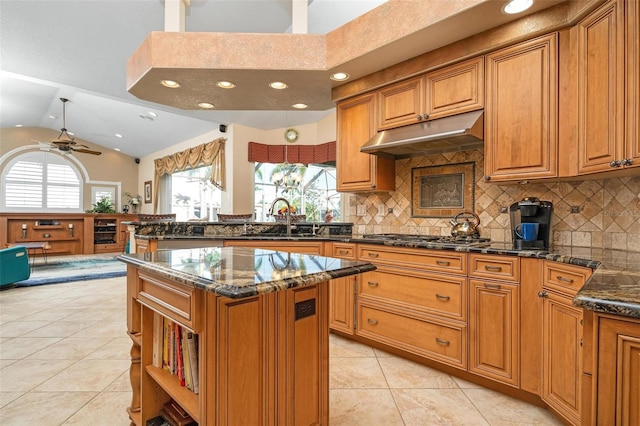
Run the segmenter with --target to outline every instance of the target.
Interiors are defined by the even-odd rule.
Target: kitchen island
[[[201,425],[270,424],[328,424],[328,281],[373,270],[375,266],[370,263],[317,256],[238,247],[209,247],[205,248],[121,255],[119,259],[127,263],[127,329],[132,340],[130,377],[133,391],[132,403],[128,410],[133,425],[145,425],[173,401]],[[165,364],[167,324],[174,333],[168,336],[185,335],[197,341],[197,350],[190,352],[199,386],[187,385],[185,366],[178,361],[176,374]],[[182,353],[181,339],[176,339],[175,352]]]

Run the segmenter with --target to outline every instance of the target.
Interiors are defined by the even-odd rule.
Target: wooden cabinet
[[[112,215],[106,214],[98,214],[93,216],[93,241],[95,253],[122,252],[124,251],[128,237],[126,226],[122,222],[133,221],[137,219],[137,215],[128,215],[116,214]]]
[[[47,255],[68,255],[85,254],[85,231],[91,232],[91,228],[86,228],[83,214],[44,214],[30,213],[28,214],[5,214],[0,217],[0,247],[4,248],[8,244],[33,243],[48,243]],[[40,251],[33,251],[30,255],[41,255]]]
[[[419,77],[397,83],[381,89],[377,92],[378,114],[377,129],[382,130],[392,128],[479,109],[484,106],[484,81],[483,58],[480,57],[444,68]]]
[[[350,335],[354,334],[355,291],[358,276],[354,275],[331,280],[329,284],[329,325],[330,329],[342,332]],[[328,256],[332,257],[356,260],[356,245],[352,243],[331,243]]]
[[[558,414],[571,424],[581,425],[582,395],[582,374],[583,310],[572,306],[572,299],[591,274],[591,269],[552,261],[543,261],[543,289],[539,296],[543,298],[543,380],[542,399]]]
[[[486,56],[485,159],[485,179],[494,182],[556,177],[558,168],[557,164],[558,130],[558,44],[557,35],[554,33],[499,50]]]
[[[595,415],[592,424],[605,425],[636,425],[640,423],[640,320],[636,319],[600,314],[595,314],[596,328],[596,342],[590,342],[597,351],[597,369],[594,373],[593,388]]]
[[[133,343],[130,375],[133,393],[132,403],[128,410],[133,425],[142,426],[159,413],[164,404],[173,399],[201,425],[267,425],[280,424],[313,425],[328,424],[328,365],[327,282],[236,300],[218,296],[213,293],[172,281],[153,273],[143,272],[129,264],[127,284],[127,328]],[[198,336],[199,393],[195,393],[180,385],[178,377],[154,365],[154,338],[157,334],[156,315],[162,315]],[[300,304],[314,307],[313,312],[307,310],[303,317],[296,308]]]
[[[375,123],[376,114],[375,99],[375,94],[366,94],[338,103],[337,108],[337,190],[341,192],[395,191],[395,160],[359,152],[360,147],[376,134]]]
[[[469,371],[516,387],[519,385],[519,373],[520,365],[519,349],[520,333],[519,258],[502,256],[471,254],[469,258],[470,265],[469,296],[469,348],[470,352]]]
[[[461,253],[358,244],[358,259],[374,263],[379,269],[359,275],[356,296],[356,334],[360,336],[462,369],[467,368],[467,304],[466,254]],[[434,270],[452,273],[433,273]]]

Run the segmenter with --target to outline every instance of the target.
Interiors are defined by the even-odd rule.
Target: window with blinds
[[[81,183],[80,176],[76,168],[62,156],[41,151],[22,154],[11,161],[6,168],[3,174],[3,206],[6,210],[33,211],[81,211]]]

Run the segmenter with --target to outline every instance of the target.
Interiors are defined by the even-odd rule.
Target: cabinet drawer
[[[519,282],[520,280],[520,258],[513,256],[501,256],[478,254],[473,253],[469,255],[469,275],[473,277]]]
[[[370,305],[366,305],[359,302],[357,312],[357,334],[403,350],[460,368],[466,369],[466,327],[463,325],[403,314]]]
[[[460,320],[466,320],[466,279],[462,277],[423,273],[393,269],[382,268],[363,274],[358,281],[358,297],[364,299],[370,299],[386,305],[393,305],[449,317]]]
[[[141,272],[139,275],[139,286],[137,298],[139,302],[164,315],[186,327],[193,331],[198,332],[194,315],[196,314],[194,294],[196,290],[192,287],[171,282],[148,276]]]
[[[333,243],[331,251],[331,257],[341,258],[346,259],[356,259],[356,251],[355,244],[349,243]]]
[[[398,247],[379,246],[369,245],[360,245],[358,248],[358,259],[371,262],[375,264],[387,264],[395,266],[404,266],[439,272],[461,274],[466,274],[466,254],[462,253],[419,249],[409,249]]]
[[[544,279],[543,286],[567,294],[574,297],[577,292],[585,283],[587,279],[591,276],[592,270],[589,268],[572,265],[551,261],[544,261]]]

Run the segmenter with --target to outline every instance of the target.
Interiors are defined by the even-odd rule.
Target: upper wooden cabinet
[[[492,181],[505,181],[524,180],[534,178],[548,178],[557,176],[558,114],[558,36],[554,33],[512,46],[487,55],[486,60],[486,82],[487,86],[485,116],[485,179]]]
[[[395,191],[395,160],[359,152],[361,147],[375,134],[375,93],[369,93],[341,102],[337,106],[337,190],[341,192],[386,191]]]
[[[423,76],[400,82],[381,89],[377,93],[377,102],[379,106],[377,129],[382,130],[479,109],[484,106],[484,81],[483,58],[479,57],[429,73]]]

